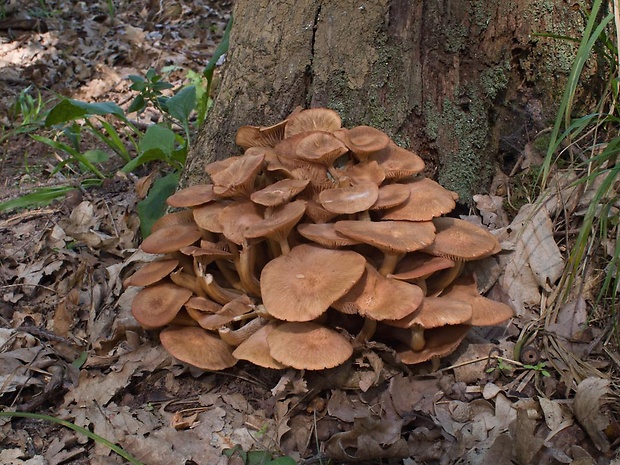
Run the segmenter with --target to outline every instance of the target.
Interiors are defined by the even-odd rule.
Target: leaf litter
[[[548,359],[562,349],[603,369],[608,366],[600,356],[601,329],[588,324],[589,295],[581,295],[566,303],[545,329],[558,336],[549,352],[538,333],[546,299],[552,297],[564,266],[564,251],[557,241],[555,225],[562,209],[581,206],[576,189],[549,196],[543,204],[524,205],[511,223],[499,195],[475,196],[481,219],[500,239],[505,250],[489,276],[479,276],[479,284],[494,297],[514,306],[517,316],[508,326],[471,332],[466,343],[434,373],[427,364],[414,371],[397,363],[394,353],[378,344],[360,349],[346,365],[322,372],[256,370],[242,364],[226,373],[204,373],[176,362],[160,346],[155,335],[140,329],[129,311],[136,288],[123,289],[122,282],[146,256],[136,248],[139,228],[135,208],[140,186],[134,179],[119,177],[113,184],[83,194],[76,200],[49,208],[0,217],[0,398],[3,410],[43,412],[82,426],[123,447],[145,464],[238,464],[221,453],[238,445],[244,450],[267,450],[316,464],[324,457],[339,462],[470,464],[618,463],[614,456],[620,435],[610,381],[600,370],[596,376],[545,376],[535,363],[546,362],[568,369],[566,358]],[[64,37],[52,33],[26,33],[0,44],[0,61],[15,66],[2,68],[2,79],[48,86],[79,99],[117,98],[128,91],[123,77],[163,63],[202,66],[215,39],[195,32],[198,20],[189,11],[207,12],[216,18],[215,27],[221,29],[228,6],[203,2],[138,2],[132,9],[121,3],[111,23],[98,5],[69,10],[71,2],[47,2],[62,13],[47,20],[50,32],[68,20],[82,21]],[[107,447],[62,428],[38,421],[0,417],[0,464],[111,464],[122,462]],[[539,358],[534,364],[514,359],[518,347]],[[146,12],[147,24],[137,19]],[[96,66],[83,66],[83,58]],[[7,102],[11,90],[0,98]],[[73,53],[64,53],[69,42]]]

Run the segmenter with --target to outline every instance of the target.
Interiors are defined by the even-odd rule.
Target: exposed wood
[[[433,2],[396,0],[336,1],[303,0],[294,2],[237,0],[235,7],[231,46],[215,103],[190,159],[184,183],[195,183],[205,179],[203,167],[206,162],[242,153],[234,144],[235,129],[244,124],[270,125],[284,118],[298,105],[306,107],[326,106],[340,112],[346,126],[365,124],[385,130],[398,144],[418,151],[428,164],[429,173],[447,188],[457,191],[465,202],[488,187],[497,161],[509,167],[523,150],[526,142],[548,123],[561,93],[562,78],[567,75],[574,45],[568,42],[532,36],[532,32],[550,32],[571,35],[580,25],[579,15],[565,2],[541,2],[536,0],[494,1],[458,0]]]

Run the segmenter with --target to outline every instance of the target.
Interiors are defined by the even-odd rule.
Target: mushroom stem
[[[239,259],[237,269],[243,288],[250,294],[259,297],[261,296],[260,284],[254,275],[253,270],[255,262],[255,246],[245,244],[242,249],[239,255]]]
[[[232,346],[237,346],[257,331],[268,322],[264,319],[258,316],[238,329],[234,330],[228,326],[224,326],[218,329],[218,334],[223,341]]]
[[[382,276],[386,276],[389,274],[393,273],[400,258],[400,254],[396,252],[392,252],[384,251],[384,258],[381,266],[378,271]]]
[[[211,299],[220,304],[224,305],[239,297],[241,294],[234,290],[221,287],[215,280],[212,274],[207,274],[197,278],[201,288]]]
[[[453,267],[434,273],[432,278],[427,279],[428,282],[429,294],[435,296],[440,295],[460,274],[464,267],[464,261],[460,260],[456,260],[455,264]]]
[[[424,328],[418,324],[414,324],[409,329],[401,328],[391,328],[391,337],[405,344],[413,350],[416,351],[421,351],[425,346],[426,342],[424,336]]]
[[[178,270],[169,274],[170,278],[176,285],[191,290],[194,294],[198,295],[202,294],[200,287],[196,281],[196,277],[187,273],[186,273],[181,270]]]
[[[278,241],[280,247],[281,253],[281,255],[285,255],[289,253],[290,251],[290,247],[288,241],[289,240],[285,237],[282,238],[282,239]]]
[[[230,269],[227,265],[227,263],[220,260],[216,260],[215,263],[222,274],[231,286],[235,289],[239,291],[243,292],[244,290],[239,278],[234,271]]]
[[[377,320],[367,317],[364,318],[364,323],[362,328],[355,338],[356,341],[362,343],[366,342],[372,338],[376,330],[377,324]]]

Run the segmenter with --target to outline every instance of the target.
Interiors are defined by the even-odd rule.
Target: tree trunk
[[[487,189],[497,166],[509,171],[533,135],[549,124],[561,95],[561,87],[569,70],[574,49],[571,42],[534,36],[534,32],[578,36],[582,18],[567,3],[532,0],[444,0],[432,1],[378,0],[301,0],[294,2],[259,0],[236,0],[234,10],[234,22],[227,61],[214,105],[196,143],[187,166],[184,185],[205,181],[204,164],[242,152],[233,142],[237,128],[243,124],[270,125],[286,117],[296,106],[311,107],[325,106],[340,113],[345,127],[364,124],[382,129],[400,145],[418,152],[427,162],[427,173],[447,188],[458,192],[464,202],[469,202],[472,195]]]

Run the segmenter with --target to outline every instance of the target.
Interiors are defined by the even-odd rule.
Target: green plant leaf
[[[141,152],[145,152],[154,149],[159,149],[167,156],[171,155],[174,149],[175,139],[175,133],[171,130],[161,125],[157,124],[149,127],[146,131],[140,143],[139,147]]]
[[[75,190],[75,186],[60,186],[58,187],[51,187],[41,188],[36,191],[8,201],[0,202],[0,212],[12,210],[20,208],[29,208],[46,205],[53,201],[55,199],[64,196],[69,192]]]
[[[207,79],[210,87],[210,83],[215,69],[220,58],[228,51],[230,34],[232,28],[233,22],[233,17],[231,13],[230,18],[225,30],[221,41],[218,45],[211,58],[204,69],[203,74]]]
[[[98,149],[91,149],[83,153],[84,158],[92,163],[103,163],[108,161],[110,157],[108,153],[102,150]]]
[[[166,213],[167,206],[165,202],[168,197],[173,194],[177,187],[180,177],[180,172],[173,172],[155,181],[146,198],[137,204],[137,210],[141,224],[140,226],[143,239],[147,237],[150,233],[153,223]]]
[[[173,117],[184,123],[182,124],[186,126],[190,116],[196,105],[196,89],[194,85],[190,85],[185,87],[173,96],[168,99],[167,104],[168,113]]]
[[[15,417],[35,419],[47,421],[61,425],[86,436],[95,441],[106,446],[133,465],[145,465],[120,447],[85,428],[79,426],[71,422],[50,416],[41,414],[24,412],[5,412],[0,412],[0,417],[6,417],[10,418]]]
[[[272,454],[267,451],[260,451],[248,451],[247,456],[246,465],[264,465],[273,463],[271,459],[272,459]]]
[[[50,110],[45,121],[45,125],[49,127],[58,124],[76,120],[93,115],[115,115],[124,118],[124,113],[121,107],[112,102],[89,103],[71,99],[63,99]]]
[[[294,459],[290,457],[286,456],[271,460],[273,461],[267,463],[270,465],[296,465],[296,463]]]
[[[134,99],[127,110],[128,114],[130,114],[134,112],[138,112],[142,111],[145,107],[146,105],[146,101],[143,95],[142,94],[138,94]],[[133,89],[133,85],[132,88]]]

